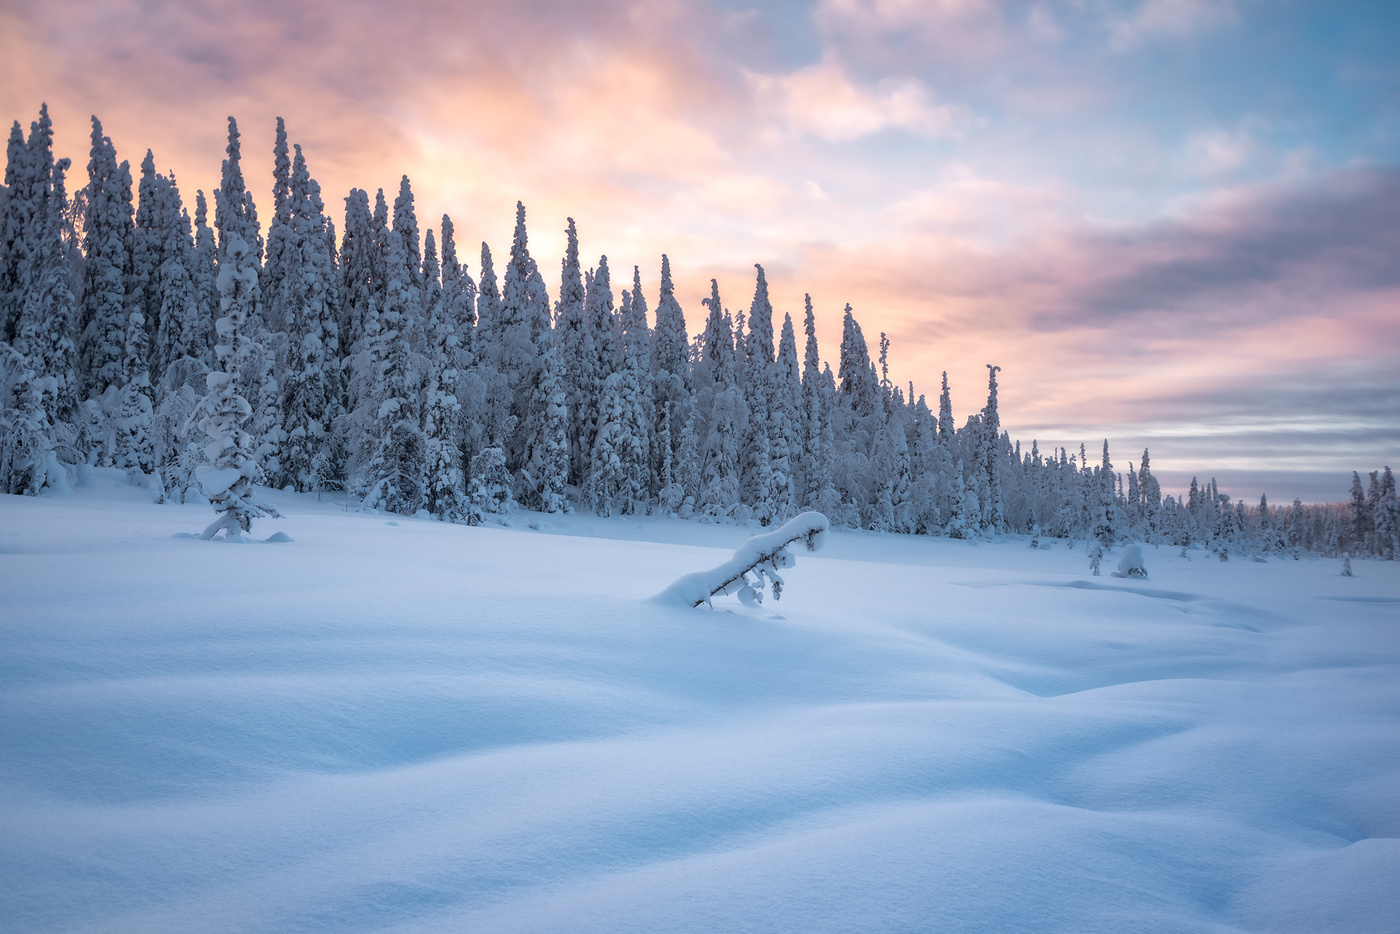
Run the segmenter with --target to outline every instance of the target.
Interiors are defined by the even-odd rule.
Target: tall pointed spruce
[[[254,438],[243,428],[253,411],[244,393],[243,376],[250,368],[251,359],[262,350],[244,334],[258,303],[259,273],[256,246],[246,238],[256,238],[256,216],[242,182],[236,121],[229,117],[228,157],[223,164],[223,183],[216,195],[219,242],[218,285],[221,315],[216,323],[215,370],[207,376],[208,394],[200,427],[212,438],[205,451],[211,463],[198,469],[196,476],[218,516],[204,531],[202,537],[209,540],[222,529],[230,539],[250,530],[253,518],[277,514],[275,509],[255,499],[253,486],[262,479]]]

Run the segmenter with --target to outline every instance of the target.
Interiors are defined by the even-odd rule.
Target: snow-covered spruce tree
[[[30,249],[24,237],[32,204],[28,197],[30,164],[29,155],[20,121],[14,120],[7,142],[4,184],[0,189],[0,343],[9,343],[13,340],[24,299],[25,290],[21,283],[25,276],[24,268],[27,263]]]
[[[1006,530],[1002,485],[1002,441],[997,396],[997,374],[1001,368],[987,363],[989,374],[988,400],[982,412],[979,458],[979,466],[988,495],[984,508],[983,525],[992,531],[1000,534]]]
[[[310,177],[301,148],[298,144],[280,215],[286,214],[285,223],[279,225],[278,248],[284,268],[280,274],[268,279],[278,287],[276,319],[287,323],[286,374],[281,382],[282,448],[278,482],[304,492],[315,488],[315,465],[327,441],[327,433],[338,412],[340,395],[337,346],[337,285],[323,203],[317,183]]]
[[[468,521],[470,511],[456,430],[460,409],[455,393],[457,374],[454,357],[456,334],[446,319],[433,231],[426,232],[424,246],[423,279],[430,326],[427,332],[432,343],[428,353],[429,372],[425,394],[423,426],[426,454],[426,507],[431,514],[446,521]]]
[[[28,140],[23,137],[18,120],[14,123],[8,149],[4,188],[0,188],[0,341],[13,341],[16,337],[29,295],[39,288],[42,275],[40,255],[48,224],[54,167],[52,124],[45,105],[41,105],[38,119],[31,122]]]
[[[417,272],[411,269],[404,237],[390,236],[384,309],[380,317],[373,356],[377,363],[378,387],[373,396],[377,403],[372,429],[373,453],[367,467],[364,508],[411,515],[424,506],[426,497],[425,482],[426,452],[418,399],[419,375],[422,359],[411,350],[408,331],[416,316],[420,296],[414,284]]]
[[[0,341],[0,493],[36,495],[46,486],[63,483],[63,473],[53,456],[53,439],[50,425],[43,411],[41,381],[26,358],[6,342]]]
[[[646,437],[648,422],[639,366],[635,356],[629,355],[626,365],[619,371],[609,375],[605,384],[599,416],[600,422],[594,445],[584,494],[590,508],[600,516],[641,514],[646,512],[648,451]]]
[[[738,510],[737,517],[743,520],[751,518],[766,526],[771,524],[776,513],[776,506],[773,500],[774,486],[769,435],[769,408],[768,395],[772,362],[765,363],[760,355],[747,358],[748,381],[743,393],[743,402],[747,415],[741,438],[740,502],[743,508]]]
[[[734,360],[735,353],[732,326],[727,310],[723,308],[716,280],[711,279],[711,296],[701,302],[708,309],[705,326],[701,335],[701,351],[696,360],[692,371],[697,394],[704,391],[713,394],[716,390],[736,383]]]
[[[677,483],[675,465],[682,429],[689,418],[692,405],[690,385],[689,347],[683,311],[675,296],[669,260],[663,253],[660,291],[651,347],[653,422],[653,445],[652,466],[663,511],[672,512],[679,508],[683,495]]]
[[[256,460],[254,439],[243,427],[253,412],[242,392],[241,374],[250,355],[260,350],[242,334],[257,294],[257,262],[252,250],[233,226],[220,234],[220,266],[218,278],[222,316],[216,321],[215,370],[206,377],[209,392],[204,405],[206,413],[199,426],[211,439],[205,450],[211,463],[195,470],[198,481],[219,517],[205,529],[202,538],[211,539],[221,528],[227,537],[236,537],[239,531],[250,531],[252,518],[276,514],[274,509],[254,499],[253,485],[261,479],[261,470]]]
[[[264,260],[260,274],[261,313],[265,324],[273,331],[290,331],[295,298],[293,292],[301,258],[293,228],[291,186],[291,166],[287,134],[283,117],[276,117],[273,177],[273,214],[268,227]]]
[[[621,350],[624,362],[632,358],[643,377],[644,387],[647,392],[647,406],[650,410],[652,371],[651,365],[652,347],[652,334],[648,320],[648,306],[641,287],[639,266],[634,266],[633,284],[630,293],[630,300],[625,303],[620,319],[622,330],[622,343]]]
[[[759,365],[766,370],[767,366],[774,358],[774,346],[773,311],[769,296],[765,273],[761,265],[755,263],[756,275],[755,293],[751,303],[747,321],[748,333],[744,348],[747,361],[759,361]]]
[[[149,337],[141,310],[132,310],[128,324],[125,348],[124,370],[126,375],[121,394],[120,407],[115,424],[115,467],[126,470],[133,479],[149,477],[155,473],[157,464],[153,418],[154,409],[148,364],[149,352]]]
[[[742,390],[747,385],[749,362],[747,347],[746,327],[747,319],[742,307],[734,316],[732,322],[732,330],[734,346],[734,365],[736,385]]]
[[[339,292],[341,301],[339,327],[343,354],[350,359],[365,350],[363,342],[370,309],[376,304],[375,294],[382,278],[382,261],[379,256],[374,231],[374,219],[370,209],[367,191],[353,188],[345,199],[345,216],[339,255]]]
[[[266,479],[280,478],[283,474],[281,459],[285,434],[282,427],[281,400],[282,394],[278,377],[277,350],[273,347],[281,347],[283,334],[270,332],[255,315],[250,328],[259,351],[250,357],[245,385],[251,386],[250,401],[253,411],[248,430],[256,441],[256,456]]]
[[[212,350],[215,338],[213,326],[219,307],[219,294],[217,286],[217,247],[215,233],[208,223],[207,200],[202,190],[197,190],[194,223],[194,255],[190,273],[199,310],[204,343],[200,347],[199,359],[212,367],[213,361]]]
[[[700,453],[700,487],[698,505],[702,514],[714,518],[731,516],[740,502],[740,479],[743,433],[746,423],[746,411],[741,390],[731,383],[717,388],[709,415],[706,435]]]
[[[492,322],[491,348],[490,353],[491,361],[505,377],[513,393],[527,382],[533,349],[530,339],[528,312],[527,286],[534,264],[529,252],[524,204],[517,201],[515,223],[510,254],[504,271],[498,317]]]
[[[221,316],[216,323],[215,370],[207,375],[208,394],[200,427],[211,439],[205,450],[211,464],[196,469],[196,478],[219,517],[205,529],[202,538],[211,539],[222,529],[228,538],[250,530],[253,518],[277,514],[275,509],[255,499],[253,487],[264,476],[256,455],[256,440],[244,427],[254,412],[245,395],[246,376],[263,350],[245,334],[258,305],[259,277],[256,213],[242,180],[236,122],[230,116],[228,145],[221,188],[216,194],[216,225],[218,229],[218,277]]]
[[[115,150],[109,138],[103,135],[101,122],[93,116],[91,157],[88,166],[87,211],[84,224],[84,278],[81,314],[82,327],[80,344],[81,368],[88,398],[102,397],[110,387],[120,387],[126,335],[125,299],[132,235],[132,202],[130,173],[126,162],[118,166]]]
[[[567,493],[569,469],[568,413],[563,378],[562,355],[552,346],[546,353],[545,365],[538,392],[545,402],[545,418],[543,423],[541,444],[537,447],[533,468],[540,509],[545,512],[560,513],[570,511]]]
[[[804,298],[805,309],[804,318],[805,348],[801,380],[802,398],[802,447],[800,459],[803,466],[802,477],[804,482],[801,501],[806,506],[811,507],[816,505],[819,488],[818,480],[820,439],[822,419],[821,406],[821,363],[815,328],[815,320],[811,297],[808,293]]]
[[[1365,491],[1359,473],[1354,471],[1350,490],[1349,513],[1349,527],[1346,542],[1348,548],[1361,550],[1361,546],[1371,532],[1372,526],[1372,519]]]
[[[221,188],[216,192],[215,226],[220,241],[218,257],[221,262],[227,257],[232,247],[224,247],[225,238],[241,240],[247,249],[246,254],[260,273],[260,264],[263,253],[263,245],[256,209],[251,192],[247,191],[241,168],[241,142],[236,120],[229,116],[228,140],[221,178]],[[257,308],[259,292],[249,290],[247,295],[255,300],[249,310]],[[225,294],[221,286],[220,295]]]
[[[39,381],[42,405],[47,425],[56,433],[71,435],[71,431],[64,431],[74,417],[77,404],[76,346],[74,340],[78,310],[71,286],[71,271],[65,239],[65,209],[67,205],[64,180],[71,161],[65,158],[54,165],[45,204],[44,228],[31,261],[36,284],[25,294],[14,347],[24,355]]]
[[[442,319],[455,373],[453,393],[459,405],[457,422],[451,428],[458,452],[458,463],[465,468],[480,450],[481,434],[481,413],[484,407],[485,392],[475,363],[476,313],[477,286],[465,265],[458,260],[455,241],[455,230],[450,217],[443,214],[441,232],[443,306]]]
[[[554,327],[554,345],[559,353],[567,407],[572,416],[569,426],[570,462],[570,482],[582,484],[590,451],[585,449],[582,429],[586,397],[591,390],[587,376],[591,350],[586,322],[586,291],[583,282],[575,223],[569,217],[566,232],[566,251],[561,263],[561,278],[559,296],[555,306]]]
[[[281,394],[277,378],[277,359],[282,346],[282,334],[268,329],[261,315],[262,298],[260,289],[263,246],[253,195],[247,190],[241,167],[241,145],[236,120],[230,116],[227,152],[219,190],[216,194],[216,226],[219,236],[219,257],[221,268],[227,254],[223,240],[236,236],[248,247],[252,265],[259,276],[259,284],[254,291],[245,324],[240,327],[249,347],[241,359],[240,387],[252,411],[245,428],[254,443],[254,455],[262,478],[279,477],[282,435],[280,406]]]
[[[837,514],[842,505],[841,496],[835,482],[836,436],[835,424],[840,412],[838,405],[834,377],[828,364],[823,367],[818,381],[820,429],[819,440],[813,452],[815,477],[816,503],[818,510],[829,517]]]
[[[1094,519],[1090,534],[1105,548],[1111,547],[1121,535],[1121,525],[1118,508],[1114,494],[1114,476],[1110,459],[1107,438],[1103,446],[1102,463],[1095,479],[1097,488],[1095,492]]]
[[[698,421],[697,428],[699,474],[696,507],[701,515],[712,519],[731,516],[740,499],[740,478],[742,466],[742,445],[747,413],[742,391],[736,383],[735,352],[730,315],[722,306],[716,281],[712,279],[710,298],[703,300],[708,309],[707,323],[702,338],[702,353],[696,372]]]
[[[415,199],[409,178],[403,174],[393,208],[393,234],[398,239],[404,255],[404,267],[408,275],[408,286],[415,291],[421,290],[420,274],[422,266],[420,229],[416,218]]]
[[[771,462],[773,482],[774,519],[780,522],[795,514],[800,499],[802,462],[804,406],[793,323],[790,315],[785,314],[776,361],[770,371],[769,389]]]
[[[872,498],[875,505],[873,527],[880,531],[911,532],[913,528],[912,513],[910,506],[910,460],[905,430],[901,418],[892,418],[877,431],[871,459]]]
[[[1144,525],[1144,540],[1150,544],[1160,540],[1160,521],[1162,505],[1162,496],[1159,482],[1150,469],[1150,452],[1145,447],[1138,471],[1138,491],[1141,502]]]
[[[953,445],[955,428],[952,411],[949,385],[947,378],[947,372],[943,371],[942,376],[937,429],[939,442],[950,455],[956,455]]]
[[[615,339],[614,302],[606,256],[602,256],[586,285],[585,312],[585,355],[582,382],[584,390],[580,409],[575,411],[575,418],[580,419],[580,443],[589,454],[588,466],[594,462],[593,451],[598,433],[606,416],[603,401],[607,380],[619,367],[617,343]]]
[[[848,408],[859,417],[869,417],[881,409],[878,383],[874,375],[866,341],[859,324],[854,317],[851,306],[847,304],[844,311],[842,344],[840,351],[839,377],[841,398]]]
[[[537,263],[532,258],[526,288],[526,316],[532,353],[523,392],[527,404],[524,415],[527,460],[532,457],[534,448],[542,442],[545,413],[544,397],[539,391],[539,384],[543,377],[546,356],[553,344],[553,319],[548,291]]]
[[[491,362],[504,381],[508,394],[512,429],[504,441],[508,469],[516,473],[526,468],[532,457],[532,450],[543,439],[544,401],[538,392],[544,359],[551,337],[552,326],[547,295],[536,264],[529,252],[524,205],[517,201],[516,220],[510,257],[504,274],[499,316],[491,343]],[[525,489],[526,506],[536,506],[534,492]]]
[[[925,397],[920,394],[913,408],[913,423],[910,435],[909,451],[911,476],[910,487],[910,511],[915,533],[930,535],[941,531],[941,513],[939,497],[940,475],[944,473],[943,452],[936,440],[936,420],[928,407]]]
[[[476,321],[476,284],[466,267],[460,263],[456,251],[454,226],[450,216],[443,214],[441,228],[441,280],[443,295],[442,321],[447,330],[445,338],[450,349],[453,365],[460,377],[474,362],[473,338]]]
[[[1383,470],[1380,485],[1380,494],[1376,518],[1378,545],[1377,553],[1388,560],[1397,560],[1400,556],[1400,500],[1397,496],[1396,482],[1391,468],[1387,465]]]
[[[513,504],[511,478],[506,468],[505,455],[500,447],[492,446],[483,449],[472,459],[469,498],[470,502],[469,525],[479,525],[486,515],[502,515],[508,512]]]
[[[697,424],[699,415],[696,408],[692,406],[690,416],[681,428],[679,442],[676,446],[676,454],[672,473],[674,489],[665,493],[665,500],[668,504],[675,503],[674,510],[680,518],[690,518],[694,515],[701,485],[699,438]]]
[[[516,422],[512,411],[514,396],[505,374],[499,367],[502,357],[502,298],[489,245],[483,242],[481,246],[481,262],[477,301],[477,325],[475,333],[476,360],[472,374],[479,383],[480,400],[475,414],[482,447],[499,447],[505,455],[508,440],[515,430]],[[510,472],[510,461],[507,453],[507,471]]]
[[[142,162],[132,234],[127,302],[128,321],[133,310],[142,314],[149,332],[154,335],[159,323],[158,319],[162,292],[159,280],[159,270],[162,260],[163,228],[167,222],[162,215],[166,212],[165,189],[169,186],[168,178],[155,172],[153,152],[148,149]]]
[[[211,362],[211,335],[213,318],[207,292],[210,283],[204,279],[188,213],[181,208],[178,188],[172,179],[158,190],[163,203],[158,214],[161,264],[158,269],[159,295],[158,323],[152,354],[152,373],[157,385],[157,401],[187,384],[202,387]]]
[[[633,367],[641,395],[637,402],[644,420],[639,431],[639,438],[645,448],[645,459],[642,467],[643,489],[643,500],[649,502],[659,489],[652,466],[655,452],[653,394],[653,376],[651,368],[652,334],[648,322],[646,300],[641,288],[639,267],[634,266],[633,285],[631,291],[624,291],[624,301],[619,317],[622,328],[621,354],[625,365]]]
[[[772,369],[774,364],[772,314],[765,275],[761,265],[757,265],[756,285],[747,320],[749,330],[743,351],[743,388],[747,418],[742,443],[742,468],[740,482],[740,500],[761,524],[770,525],[777,511],[773,498],[774,479],[772,474],[771,453],[772,414],[770,403],[770,391],[774,389]]]

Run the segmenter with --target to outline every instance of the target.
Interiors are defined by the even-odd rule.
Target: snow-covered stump
[[[680,602],[691,608],[710,603],[715,596],[736,594],[743,603],[753,606],[761,602],[766,583],[771,581],[774,600],[780,599],[784,583],[777,571],[795,566],[795,556],[788,550],[788,546],[801,541],[809,552],[818,551],[822,546],[829,524],[827,517],[820,512],[808,511],[800,514],[773,531],[750,538],[737,549],[731,559],[711,570],[692,573],[681,577],[657,597],[664,602]]]

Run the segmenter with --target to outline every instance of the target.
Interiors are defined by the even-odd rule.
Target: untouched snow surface
[[[156,506],[100,471],[94,487],[56,498],[0,497],[0,927],[7,931],[1075,932],[1396,931],[1400,911],[1400,566],[1363,560],[1343,579],[1338,561],[1219,561],[1145,547],[1150,580],[1088,577],[1085,551],[830,532],[821,554],[801,554],[780,604],[752,608],[718,597],[715,610],[666,606],[650,598],[682,574],[719,564],[750,532],[664,520],[520,516],[521,529],[475,528],[344,511],[310,497],[268,494],[286,518],[258,520],[248,544],[191,540],[209,520],[209,507]]]

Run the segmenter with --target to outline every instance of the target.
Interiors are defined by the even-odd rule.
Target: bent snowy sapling
[[[820,550],[829,526],[827,517],[815,511],[800,514],[773,531],[751,538],[738,548],[731,559],[713,569],[689,574],[677,580],[658,596],[665,602],[682,602],[691,608],[710,603],[715,596],[736,594],[746,606],[761,603],[766,582],[771,582],[774,600],[780,599],[784,583],[777,570],[795,566],[795,557],[787,549],[789,545],[801,541],[809,552]]]

